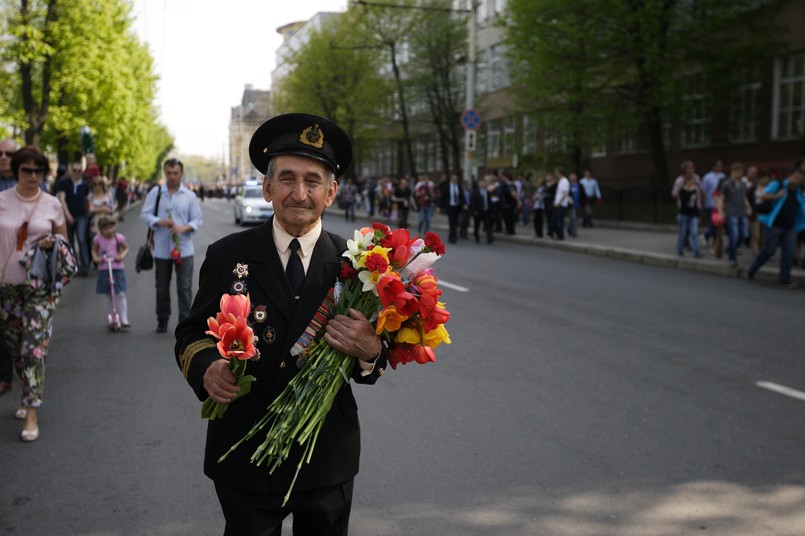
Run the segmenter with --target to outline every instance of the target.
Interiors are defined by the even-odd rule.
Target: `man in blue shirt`
[[[784,181],[772,181],[766,188],[763,194],[759,195],[760,201],[775,200],[772,210],[767,214],[762,214],[759,219],[765,228],[765,238],[763,248],[752,263],[748,271],[748,278],[752,279],[761,266],[773,256],[779,246],[781,250],[779,281],[782,288],[791,289],[796,288],[796,283],[790,281],[790,275],[793,262],[797,233],[805,228],[805,197],[802,192],[801,187],[805,170],[805,158],[800,157],[796,162],[794,172]]]
[[[153,231],[153,255],[155,264],[157,333],[166,333],[171,310],[170,295],[170,285],[173,269],[176,273],[179,317],[180,322],[189,316],[192,303],[192,284],[194,251],[192,237],[202,224],[202,215],[199,201],[196,195],[182,184],[183,170],[183,163],[176,159],[168,159],[163,166],[165,184],[153,188],[147,195],[140,214],[140,220]]]
[[[702,187],[705,199],[705,210],[707,225],[707,229],[704,236],[708,242],[713,238],[717,231],[713,225],[711,215],[715,208],[715,200],[712,195],[719,189],[720,182],[727,177],[723,172],[723,164],[721,160],[716,160],[713,164],[710,171],[703,176],[702,181]]]

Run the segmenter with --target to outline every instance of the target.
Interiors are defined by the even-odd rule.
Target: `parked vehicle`
[[[235,198],[233,209],[235,224],[244,225],[251,223],[261,223],[269,219],[274,213],[272,203],[265,201],[261,185],[247,183],[239,194]]]

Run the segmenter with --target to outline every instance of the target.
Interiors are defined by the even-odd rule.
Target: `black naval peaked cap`
[[[259,171],[265,174],[268,166],[268,161],[275,156],[286,155],[304,156],[322,161],[331,169],[336,177],[340,177],[346,170],[352,160],[352,147],[348,135],[336,124],[322,117],[303,113],[290,113],[273,117],[261,125],[252,136],[249,148],[250,160]]]

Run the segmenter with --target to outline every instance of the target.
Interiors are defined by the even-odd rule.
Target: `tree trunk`
[[[41,133],[46,122],[49,106],[51,77],[52,55],[46,55],[42,64],[41,81],[41,101],[36,102],[34,96],[33,78],[34,70],[33,59],[19,63],[19,68],[21,79],[21,95],[23,103],[23,107],[28,123],[24,131],[25,145],[38,146]],[[56,8],[57,0],[49,0],[43,30],[46,42],[48,42],[48,33],[49,27],[57,18]],[[21,17],[24,24],[31,24],[28,0],[22,0],[20,4]],[[25,32],[21,37],[22,42],[26,42],[31,38]]]
[[[663,136],[663,129],[661,109],[656,105],[652,105],[647,112],[647,126],[653,167],[653,171],[651,179],[651,187],[656,191],[667,191],[670,186],[670,178],[668,172],[667,156],[665,150]]]
[[[409,167],[409,175],[415,178],[417,175],[412,147],[412,143],[409,130],[409,125],[406,108],[404,90],[398,65],[396,61],[396,52],[394,43],[389,43],[389,47],[391,56],[391,61],[400,104],[400,110],[401,118],[404,134],[404,143],[406,148]]]

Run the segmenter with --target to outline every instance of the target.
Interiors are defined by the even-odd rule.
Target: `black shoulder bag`
[[[153,268],[154,262],[152,253],[153,241],[153,230],[149,227],[147,232],[146,243],[140,247],[137,253],[135,263],[135,268],[137,273],[144,270],[149,270]],[[161,187],[157,184],[158,191],[157,198],[154,210],[154,215],[157,216],[161,193]]]

